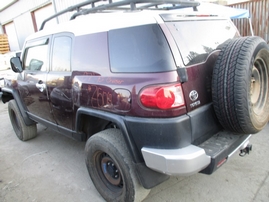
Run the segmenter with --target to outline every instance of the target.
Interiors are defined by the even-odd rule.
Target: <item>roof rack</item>
[[[74,20],[77,16],[81,15],[85,15],[90,13],[103,12],[101,11],[123,10],[146,10],[144,9],[151,10],[169,10],[189,7],[193,7],[193,10],[196,11],[198,5],[199,7],[200,3],[192,0],[137,0],[89,0],[69,7],[68,8],[57,13],[48,18],[43,21],[39,30],[43,30],[44,27],[47,22],[55,18],[68,12],[70,12],[77,11],[71,16],[70,20]],[[99,5],[95,5],[103,2],[105,2],[106,3]],[[82,8],[86,6],[90,6],[90,8]],[[170,6],[166,5],[168,4],[172,4]]]

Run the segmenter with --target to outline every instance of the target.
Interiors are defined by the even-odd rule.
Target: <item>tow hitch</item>
[[[244,148],[240,150],[240,152],[239,156],[243,157],[247,154],[249,154],[252,149],[252,145],[250,144],[246,144],[248,145]]]

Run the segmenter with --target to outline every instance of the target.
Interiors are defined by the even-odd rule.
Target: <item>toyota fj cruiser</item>
[[[2,102],[8,102],[9,116],[15,132],[19,139],[23,141],[36,137],[37,133],[36,124],[40,123],[76,140],[87,141],[85,148],[87,166],[91,179],[102,196],[108,201],[142,201],[151,188],[168,179],[170,175],[190,175],[198,172],[211,174],[229,159],[237,150],[242,156],[252,150],[249,141],[251,134],[257,133],[267,124],[269,117],[268,81],[269,67],[269,47],[260,37],[241,37],[229,18],[199,14],[199,3],[191,1],[185,2],[178,0],[143,0],[109,1],[91,0],[71,7],[45,20],[40,31],[27,38],[20,58],[11,58],[12,69],[19,74],[16,80],[5,80],[5,85],[2,89]],[[56,26],[51,29],[43,29],[48,20],[70,11],[74,11],[70,21]],[[187,14],[179,10],[184,7],[194,7],[194,12]]]

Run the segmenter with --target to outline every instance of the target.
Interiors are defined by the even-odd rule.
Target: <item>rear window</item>
[[[176,68],[171,52],[163,33],[160,28],[158,24],[148,24],[150,25],[145,25],[126,28],[112,30],[108,32],[109,42],[109,50],[111,70],[113,72],[140,72],[144,73],[149,72],[161,72],[175,70]]]
[[[184,63],[186,66],[202,62],[204,62],[208,56],[212,51],[216,49],[227,40],[235,38],[239,36],[238,32],[232,23],[228,20],[224,20],[196,21],[188,21],[166,22],[166,23],[176,42]]]

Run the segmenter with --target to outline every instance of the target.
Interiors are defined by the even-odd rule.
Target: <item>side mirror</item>
[[[21,55],[21,51],[17,51],[15,54],[17,58],[18,56],[20,58]]]
[[[13,71],[17,73],[21,73],[23,71],[21,63],[20,58],[16,57],[12,57],[10,60],[11,67]]]

